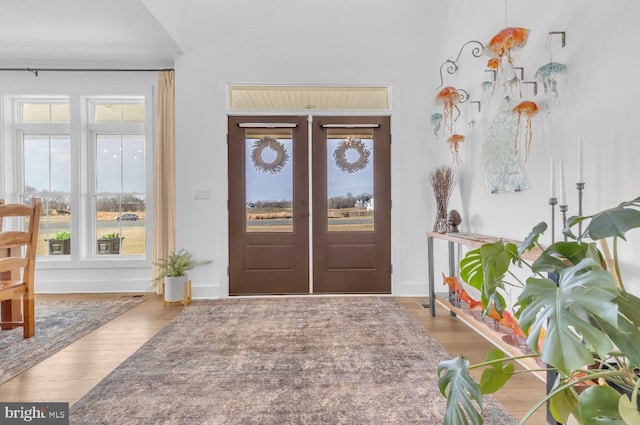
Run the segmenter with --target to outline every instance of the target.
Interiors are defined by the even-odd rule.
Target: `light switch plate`
[[[208,199],[209,197],[209,188],[205,187],[195,187],[197,188],[193,188],[193,199],[199,200],[200,199]]]

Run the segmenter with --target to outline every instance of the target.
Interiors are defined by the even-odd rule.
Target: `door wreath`
[[[289,158],[287,151],[283,143],[279,141],[275,138],[270,136],[264,136],[254,143],[252,150],[251,157],[255,168],[264,173],[270,173],[274,174],[280,172],[286,164]],[[268,148],[275,152],[276,156],[273,161],[269,162],[265,161],[262,155],[263,151]]]
[[[361,139],[353,138],[350,137],[342,140],[338,145],[333,154],[337,167],[341,169],[343,172],[354,173],[366,168],[369,162],[370,151],[369,150]],[[358,158],[354,161],[350,163],[346,156],[346,152],[350,149],[354,149],[358,154]]]

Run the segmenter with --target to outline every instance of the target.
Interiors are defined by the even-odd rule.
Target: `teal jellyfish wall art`
[[[560,77],[566,74],[568,69],[566,65],[555,62],[549,62],[538,69],[534,75],[535,79],[542,83],[544,93],[546,97],[546,108],[548,113],[550,113],[552,109],[560,103],[560,95],[558,87],[558,81]]]

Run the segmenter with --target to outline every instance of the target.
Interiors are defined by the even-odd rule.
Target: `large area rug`
[[[173,321],[70,408],[71,424],[311,424],[343,424],[364,425],[387,424],[441,424],[446,400],[438,393],[435,373],[438,362],[450,357],[443,347],[391,298],[373,297],[306,297],[300,298],[233,299],[195,303],[183,310]],[[498,424],[512,424],[516,422],[493,398],[484,402],[488,417],[495,410]]]
[[[0,331],[0,384],[48,357],[140,303],[143,299],[129,297],[91,301],[36,301],[35,309],[36,323],[36,335],[27,339],[23,339],[23,331],[22,327],[11,330]]]

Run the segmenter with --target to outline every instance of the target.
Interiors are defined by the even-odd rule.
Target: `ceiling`
[[[419,0],[406,0],[390,8],[389,2],[365,0],[325,0],[318,2],[287,0],[12,0],[0,0],[0,66],[41,67],[48,65],[67,67],[90,66],[152,66],[173,67],[175,55],[198,48],[212,40],[223,41],[231,37],[253,40],[267,29],[271,40],[287,42],[293,33],[300,37],[312,37],[319,31],[340,31],[346,39],[363,39],[361,28],[353,23],[354,16],[376,30],[379,37],[391,36],[388,19],[406,19],[406,15]],[[264,22],[264,26],[248,24],[252,22]],[[273,25],[275,19],[287,25]]]
[[[180,53],[180,47],[160,24],[141,0],[0,0],[0,67],[71,67],[93,67],[173,67],[175,55]]]
[[[255,37],[264,30],[259,27],[247,27],[246,21],[261,21],[270,15],[289,22],[282,26],[269,25],[271,36],[289,39],[292,33],[301,34],[310,32],[310,21],[294,17],[311,13],[314,17],[314,22],[325,30],[338,29],[347,35],[348,31],[360,31],[349,24],[354,14],[383,29],[385,23],[374,21],[387,14],[380,12],[382,2],[372,3],[368,0],[327,0],[320,2],[287,1],[288,7],[274,9],[270,2],[250,0],[0,0],[0,68],[71,68],[104,69],[123,68],[128,69],[173,68],[177,54],[195,49],[212,40],[224,41],[228,37]],[[388,87],[243,87],[234,92],[229,108],[233,110],[361,110],[386,110],[390,109]],[[335,8],[326,6],[340,6],[341,14],[335,14]]]

